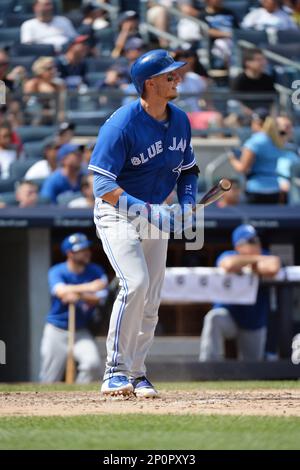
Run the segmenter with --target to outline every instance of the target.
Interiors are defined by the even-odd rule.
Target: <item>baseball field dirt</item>
[[[217,382],[157,383],[161,398],[152,399],[120,398],[105,398],[100,396],[98,383],[86,386],[58,384],[49,385],[31,384],[0,384],[0,449],[120,449],[264,449],[300,449],[300,381],[276,382]]]

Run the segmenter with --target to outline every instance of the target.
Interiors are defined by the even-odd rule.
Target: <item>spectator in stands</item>
[[[5,179],[9,178],[10,173],[9,172],[11,163],[15,161],[20,156],[18,150],[17,146],[12,144],[13,135],[12,134],[12,130],[11,126],[7,123],[3,123],[0,127],[0,178]]]
[[[52,0],[34,0],[33,9],[35,16],[35,18],[26,21],[22,24],[20,33],[21,37],[21,43],[28,44],[48,44],[53,45],[56,51],[60,52],[64,44],[69,40],[75,37],[77,34],[70,20],[66,17],[54,15],[54,9]]]
[[[23,208],[36,206],[38,202],[38,187],[34,182],[30,181],[22,181],[17,184],[17,185],[15,193],[15,198],[18,204],[18,207]]]
[[[202,37],[201,30],[199,25],[193,21],[187,18],[182,18],[178,21],[177,28],[177,34],[179,38],[183,40],[188,42],[197,48]],[[199,17],[199,13],[198,2],[194,0],[181,0],[177,1],[177,5],[182,14],[194,17],[198,19]]]
[[[87,170],[90,160],[92,153],[96,144],[96,141],[90,141],[88,144],[84,145],[82,153],[82,167],[85,169],[83,170]]]
[[[42,198],[48,200],[53,203],[57,203],[58,196],[64,193],[72,194],[80,191],[80,187],[83,174],[81,169],[82,155],[78,146],[71,144],[65,144],[57,151],[57,162],[59,166],[44,182],[40,193]]]
[[[63,111],[62,92],[66,89],[63,81],[57,77],[57,70],[53,57],[40,57],[32,64],[32,70],[35,76],[24,83],[24,93],[33,95],[40,94],[42,96],[31,96],[27,102],[27,111],[32,113],[34,122],[36,124],[51,124],[57,119],[57,112],[58,114],[59,118]],[[56,108],[57,94],[58,96],[58,111]]]
[[[44,152],[44,159],[39,160],[30,167],[27,171],[24,177],[24,180],[40,180],[48,178],[57,168],[57,152],[59,148],[57,143],[54,139],[51,143],[50,141],[45,145]]]
[[[10,61],[9,57],[5,49],[0,49],[0,80],[5,83],[6,86],[9,91],[13,91],[19,88],[21,82],[25,79],[26,75],[26,69],[22,66],[17,66],[9,71]]]
[[[106,11],[102,8],[100,4],[94,1],[83,4],[81,11],[83,15],[82,25],[89,26],[93,30],[97,31],[98,30],[103,29],[109,26],[109,22],[106,17]]]
[[[192,112],[201,110],[200,102],[201,96],[207,88],[207,83],[206,78],[202,77],[191,69],[191,62],[188,58],[188,52],[177,50],[174,55],[175,61],[182,61],[187,63],[177,71],[181,77],[181,81],[177,88],[180,94],[186,94],[191,93],[196,95],[194,96],[188,97],[180,96],[180,104],[183,105],[186,112]]]
[[[132,37],[140,37],[139,28],[139,17],[137,13],[133,10],[129,10],[122,13],[119,18],[119,33],[117,37],[115,42],[115,46],[111,54],[114,59],[120,57],[124,49],[124,47],[128,39]]]
[[[224,8],[222,4],[224,0],[205,0],[206,6],[200,13],[199,18],[208,25],[208,35],[211,40],[211,50],[213,58],[213,68],[228,68],[232,54],[232,35],[233,29],[239,27],[237,19],[233,11],[227,8]]]
[[[278,116],[276,120],[280,137],[282,142],[283,147],[277,163],[277,170],[279,177],[279,183],[281,191],[288,194],[290,189],[290,182],[292,174],[292,167],[300,163],[300,158],[298,153],[298,149],[296,144],[292,143],[293,135],[293,125],[291,120],[286,116]]]
[[[93,208],[95,203],[95,201],[93,191],[93,174],[83,175],[81,182],[81,190],[82,196],[76,198],[69,202],[68,207],[73,208]]]
[[[230,178],[232,185],[231,189],[223,194],[223,197],[216,202],[216,205],[221,208],[238,205],[241,201],[242,191],[241,181],[238,179]]]
[[[291,8],[292,12],[291,15],[292,19],[298,27],[299,29],[300,25],[300,0],[291,0]]]
[[[241,99],[241,108],[239,112],[242,115],[251,115],[254,109],[261,107],[269,109],[273,103],[273,99],[263,99],[265,93],[276,93],[273,77],[265,72],[267,62],[261,50],[254,48],[245,50],[243,57],[243,72],[238,75],[232,82],[231,87],[232,91],[239,93],[250,93],[261,94],[261,99],[257,100],[253,99]]]
[[[280,0],[261,0],[262,7],[251,10],[244,18],[241,24],[241,27],[247,29],[265,30],[271,33],[278,30],[285,30],[294,29],[297,27],[295,23],[291,18],[281,7]]]
[[[237,339],[238,360],[259,361],[264,358],[267,330],[267,320],[269,309],[269,289],[261,285],[258,290],[256,304],[252,305],[226,304],[215,304],[205,317],[201,336],[200,351],[200,361],[219,361],[224,359],[224,339]],[[260,276],[271,278],[277,274],[280,268],[280,262],[279,257],[270,255],[267,251],[263,250],[255,228],[250,225],[240,225],[232,232],[232,240],[233,250],[223,252],[216,261],[217,266],[223,268],[226,273],[240,273],[247,269]]]
[[[87,70],[86,58],[89,52],[88,35],[81,35],[71,40],[65,48],[66,53],[56,58],[56,65],[58,74],[64,81],[67,87],[71,89],[78,89],[81,84],[86,82],[85,77]]]
[[[144,42],[141,38],[137,37],[132,37],[127,40],[124,46],[123,53],[118,64],[123,67],[125,66],[126,68],[128,83],[131,82],[130,71],[131,67],[136,60],[146,51],[146,47]]]
[[[168,8],[172,7],[175,2],[172,0],[161,0],[156,2],[148,1],[147,16],[147,21],[159,30],[163,32],[168,32],[169,28],[169,19]],[[161,37],[158,38],[160,48],[167,48],[169,45],[169,41]]]
[[[56,138],[58,146],[61,146],[65,144],[70,143],[74,136],[76,126],[74,123],[70,122],[60,122],[58,130],[58,134]]]
[[[49,287],[51,295],[51,306],[48,312],[41,345],[41,362],[40,381],[49,383],[63,380],[68,352],[68,307],[70,303],[75,303],[75,322],[74,357],[78,364],[76,378],[76,383],[88,383],[99,378],[101,362],[98,347],[88,328],[89,324],[95,313],[95,308],[100,305],[107,296],[107,275],[102,267],[91,262],[91,243],[83,233],[74,233],[64,239],[61,246],[61,250],[66,257],[66,261],[51,267],[48,274]]]
[[[253,113],[251,125],[253,133],[249,139],[243,145],[241,155],[239,159],[232,153],[229,157],[229,161],[236,171],[245,175],[247,179],[246,184],[246,194],[249,203],[261,203],[263,204],[284,202],[284,196],[281,192],[278,180],[277,163],[282,151],[283,144],[279,134],[276,122],[273,118],[268,115],[268,111],[262,108],[257,110]]]

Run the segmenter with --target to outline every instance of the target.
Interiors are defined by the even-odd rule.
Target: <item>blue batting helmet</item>
[[[61,245],[61,250],[64,255],[67,255],[68,251],[76,252],[87,248],[90,247],[91,243],[86,236],[82,233],[75,233],[71,235],[70,235],[64,239]]]
[[[174,61],[173,57],[165,50],[161,49],[152,50],[144,54],[137,59],[132,66],[131,71],[131,78],[134,85],[138,93],[141,95],[143,91],[144,83],[146,80],[158,75],[173,71],[185,65],[185,62]]]

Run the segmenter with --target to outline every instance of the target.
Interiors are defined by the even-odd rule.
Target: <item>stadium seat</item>
[[[294,29],[296,30],[288,30],[280,31],[280,29],[277,33],[277,43],[280,44],[285,44],[290,43],[299,44],[300,42],[300,30],[298,29]]]
[[[17,134],[19,135],[23,143],[27,142],[38,141],[47,137],[50,135],[55,133],[56,129],[55,127],[51,126],[41,126],[37,127],[33,126],[21,126],[16,129]]]
[[[27,14],[19,13],[21,14],[10,13],[12,14],[7,14],[5,22],[5,26],[9,28],[21,27],[22,23],[30,19],[34,18],[33,14]]]
[[[112,51],[115,40],[115,33],[113,29],[111,28],[103,28],[103,29],[96,31],[94,35],[94,38],[96,42],[96,48],[100,50],[101,54],[108,56],[111,52]]]
[[[116,64],[116,60],[109,56],[103,56],[105,57],[95,58],[93,57],[87,58],[87,65],[88,71],[89,73],[98,72],[104,72],[111,66],[115,64]],[[119,59],[117,63],[122,65],[122,63]],[[126,63],[126,61],[123,62]]]
[[[73,200],[79,197],[82,197],[82,193],[79,191],[80,192],[75,192],[67,191],[63,193],[58,195],[57,198],[57,204],[60,205],[67,205]]]
[[[24,151],[26,155],[27,158],[41,159],[43,156],[43,154],[45,143],[44,139],[41,141],[26,142],[24,145]]]
[[[299,60],[300,58],[300,43],[293,44],[289,44],[283,43],[285,44],[268,45],[267,48],[270,51],[290,59],[293,60]]]
[[[0,202],[4,202],[7,206],[16,205],[17,203],[16,199],[15,198],[15,192],[13,191],[10,191],[6,192],[0,193]]]
[[[294,164],[291,168],[291,183],[289,197],[289,203],[292,204],[300,204],[300,163],[296,163],[298,164]]]
[[[16,180],[11,178],[6,178],[8,179],[0,179],[0,193],[11,192],[15,190],[15,184]]]
[[[249,1],[247,0],[238,0],[240,1],[234,0],[224,0],[222,6],[231,10],[235,13],[235,17],[236,16],[239,23],[240,23],[248,12],[249,8]]]
[[[33,56],[37,57],[44,56],[55,56],[55,50],[52,44],[15,44],[12,48],[10,52],[12,56]]]
[[[257,46],[268,44],[268,37],[266,32],[264,31],[258,31],[250,29],[235,29],[234,32],[234,37],[233,35],[234,42],[236,42],[240,40],[247,41],[256,45]]]
[[[96,125],[87,125],[86,121],[84,124],[80,124],[76,126],[75,132],[75,136],[83,136],[87,137],[96,138],[98,134],[99,130],[99,129],[102,124]]]
[[[16,13],[32,13],[33,9],[33,0],[13,0],[12,5],[10,11]],[[54,5],[54,10],[56,14],[61,13],[62,13],[62,0],[52,0]]]
[[[17,28],[0,28],[0,47],[12,46],[20,41],[20,28],[16,27]]]
[[[17,66],[23,66],[26,70],[29,75],[31,75],[32,71],[32,65],[36,58],[35,56],[28,56],[22,57],[24,56],[20,56],[16,57],[10,57],[9,61],[11,69]]]
[[[105,73],[104,71],[102,72],[91,72],[87,73],[85,77],[87,82],[89,86],[93,88],[97,83],[105,78]]]
[[[28,159],[16,160],[10,165],[10,178],[19,181],[23,178],[28,169],[35,163],[39,160],[32,158],[26,158]]]

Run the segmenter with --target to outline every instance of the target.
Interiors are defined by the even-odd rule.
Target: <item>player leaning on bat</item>
[[[188,205],[188,214],[195,205],[198,169],[191,145],[191,130],[186,114],[169,102],[177,97],[177,86],[180,81],[178,70],[185,62],[177,62],[164,50],[153,50],[141,56],[132,66],[131,77],[140,98],[116,111],[101,128],[89,167],[94,173],[95,213],[95,224],[104,249],[119,279],[120,289],[113,307],[107,341],[107,359],[102,390],[104,394],[126,394],[134,392],[138,396],[154,398],[158,393],[146,377],[145,359],[152,342],[157,321],[161,287],[164,277],[168,237],[144,238],[138,234],[129,214],[122,209],[125,201],[129,210],[132,206],[139,207],[143,216],[160,229],[166,225],[174,229],[174,215],[162,204],[177,184],[177,192],[180,205]],[[127,233],[126,239],[118,237],[119,233]]]

